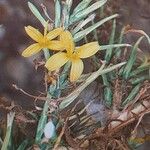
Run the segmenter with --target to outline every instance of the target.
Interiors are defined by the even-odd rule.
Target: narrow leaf
[[[73,15],[83,10],[88,7],[88,6],[92,0],[82,0],[76,7],[73,12]]]
[[[18,150],[26,150],[29,142],[29,140],[24,140],[19,146],[17,149]]]
[[[122,44],[124,34],[126,27],[124,27],[121,31],[119,38],[118,44]],[[120,58],[121,52],[119,47],[115,50],[115,54],[117,58]]]
[[[123,76],[126,80],[130,75],[131,71],[136,59],[137,50],[138,46],[143,38],[145,37],[143,36],[139,38],[138,41],[137,41],[132,49],[130,57],[124,69],[123,74]]]
[[[110,16],[106,18],[105,18],[91,26],[82,31],[79,32],[74,35],[74,40],[75,42],[79,41],[94,30],[102,25],[106,22],[112,19],[117,17],[119,15],[117,14]]]
[[[106,74],[104,74],[102,75],[103,83],[104,87],[105,85],[104,92],[104,101],[107,107],[111,107],[112,103],[112,95],[113,95],[110,85],[109,81],[108,83],[108,78]]]
[[[96,10],[102,6],[108,1],[106,0],[98,0],[100,1],[96,2],[87,8],[82,10],[83,11],[79,11],[79,12],[74,14],[70,16],[70,24],[71,24],[78,21],[83,18],[87,16],[89,14]]]
[[[135,86],[130,93],[127,98],[123,101],[122,105],[123,107],[128,103],[133,100],[139,91],[141,86],[141,84],[139,84]]]
[[[30,9],[36,18],[40,21],[43,26],[45,26],[46,22],[45,20],[40,13],[36,7],[30,2],[28,2],[28,5]]]
[[[1,150],[7,150],[11,148],[12,148],[11,142],[12,130],[13,123],[15,115],[15,113],[13,112],[9,112],[11,113],[7,114],[7,129],[5,138],[2,146]]]
[[[146,80],[150,80],[150,79],[149,75],[145,75],[145,77],[143,74],[143,76],[135,78],[134,78],[128,81],[133,85],[134,85],[144,82]]]
[[[37,143],[39,143],[41,140],[44,132],[44,128],[47,122],[47,118],[48,106],[48,102],[46,101],[44,105],[43,110],[41,114],[40,120],[39,120],[36,134],[35,141]]]
[[[113,22],[112,31],[110,37],[109,43],[110,45],[114,44],[115,35],[116,29],[116,22],[115,18]],[[105,59],[108,63],[109,62],[112,56],[112,52],[113,48],[109,48],[109,50],[108,48],[106,52]]]
[[[55,0],[55,28],[60,27],[61,17],[61,7],[60,0]]]
[[[94,19],[96,15],[95,14],[91,14],[89,17],[82,21],[73,29],[72,33],[73,35],[83,28],[83,27],[91,21],[94,20]]]
[[[69,9],[67,4],[65,2],[63,5],[63,24],[66,30],[68,28],[69,22]]]
[[[131,45],[127,44],[113,44],[111,45],[102,45],[100,46],[100,50],[104,50],[112,48],[112,49],[115,48],[121,47],[119,48],[124,47],[131,47]]]
[[[63,109],[71,104],[79,95],[86,87],[98,77],[101,75],[102,75],[111,71],[119,67],[120,67],[126,63],[125,62],[109,67],[105,69],[104,68],[105,64],[102,65],[99,70],[91,74],[86,80],[83,84],[82,84],[70,94],[66,97],[62,99],[62,101],[59,106],[60,109]]]

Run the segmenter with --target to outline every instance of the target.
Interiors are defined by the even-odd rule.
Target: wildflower
[[[54,39],[59,35],[60,35],[63,30],[62,28],[58,28],[53,30],[48,33],[47,32],[47,27],[45,27],[44,31],[44,35],[38,31],[38,30],[31,26],[29,26],[25,27],[25,29],[26,33],[37,43],[35,43],[31,45],[23,51],[22,56],[27,57],[28,57],[37,53],[42,49],[44,48],[48,48],[54,50],[62,50],[63,48],[63,47],[60,41],[56,40],[52,40]]]
[[[59,52],[55,54],[51,57],[50,57],[46,63],[46,67],[49,71],[53,71],[58,69],[63,66],[63,65],[69,61],[71,62],[70,80],[71,82],[75,81],[80,77],[82,73],[84,68],[83,61],[82,62],[81,58],[85,58],[89,57],[93,55],[99,50],[99,46],[98,42],[92,42],[79,47],[75,47],[73,40],[73,38],[70,32],[69,31],[65,31],[60,35],[60,39],[64,45],[66,52]]]

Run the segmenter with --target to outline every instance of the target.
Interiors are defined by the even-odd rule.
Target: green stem
[[[44,56],[47,61],[50,57],[50,54],[48,49],[43,49],[44,53]]]
[[[48,106],[48,101],[46,101],[44,105],[43,110],[41,114],[40,120],[39,120],[36,134],[35,143],[37,143],[38,144],[41,140],[43,135],[44,129],[45,126],[47,122],[47,118]]]
[[[7,116],[7,129],[5,138],[2,146],[1,150],[8,150],[12,148],[13,150],[13,146],[11,142],[12,138],[11,140],[12,134],[12,130],[13,122],[15,115],[15,113],[14,112],[10,112]]]

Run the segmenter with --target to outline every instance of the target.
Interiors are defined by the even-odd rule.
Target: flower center
[[[44,48],[48,47],[49,40],[45,37],[43,37],[43,39],[39,42],[40,46]]]
[[[67,56],[71,61],[79,59],[78,55],[74,52],[75,53],[69,54],[67,54]]]

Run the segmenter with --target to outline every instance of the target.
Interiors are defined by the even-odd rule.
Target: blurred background
[[[29,58],[23,58],[20,53],[32,42],[26,34],[24,30],[24,26],[31,25],[42,30],[42,26],[33,15],[30,11],[27,5],[28,0],[0,0],[0,99],[6,99],[10,101],[14,101],[18,104],[28,109],[33,106],[32,100],[27,96],[15,90],[12,86],[12,84],[16,84],[19,87],[31,94],[36,95],[40,92],[44,92],[44,78],[43,80],[44,74],[39,70],[35,71],[33,60],[38,57],[37,55],[33,57]],[[134,28],[139,29],[143,29],[150,36],[150,0],[125,0],[127,1],[119,0],[115,1],[109,0],[110,4],[108,8],[109,12],[117,12],[120,14],[119,25],[121,26],[129,24]],[[41,3],[46,5],[48,12],[51,18],[55,17],[54,16],[54,7],[53,0],[29,0],[33,3],[38,7],[42,13]],[[126,41],[131,42],[135,41],[135,36],[129,34]],[[145,41],[142,46],[143,51],[150,51],[148,46]],[[74,5],[81,1],[79,0],[74,0]]]
[[[33,57],[29,58],[24,58],[21,56],[21,52],[29,45],[33,42],[27,35],[24,30],[24,26],[31,25],[37,28],[42,29],[43,29],[42,26],[32,14],[27,5],[28,0],[0,0],[0,97],[8,100],[17,102],[20,105],[24,107],[30,108],[31,105],[32,108],[32,103],[30,97],[27,96],[15,90],[12,86],[12,84],[16,84],[19,87],[31,94],[36,95],[40,93],[38,92],[44,92],[44,80],[43,78],[44,76],[39,69],[37,71],[35,70],[33,61],[37,56],[37,55]],[[48,11],[50,16],[53,18],[54,7],[53,2],[54,1],[48,0],[39,1],[41,0],[36,0],[30,2],[34,3],[42,12],[41,6],[40,8],[41,3],[42,3],[47,6]],[[30,106],[29,103],[31,104]]]

